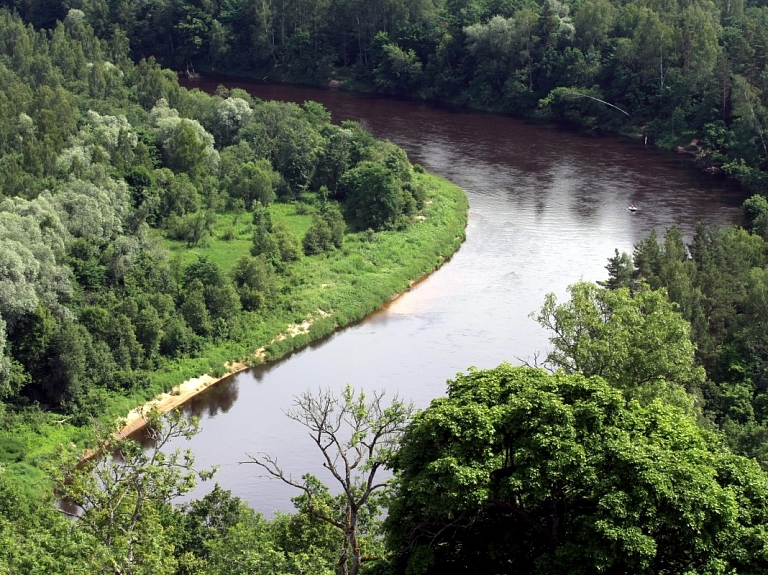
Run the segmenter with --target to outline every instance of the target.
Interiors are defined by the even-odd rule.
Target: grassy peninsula
[[[153,385],[142,393],[115,400],[110,414],[120,417],[143,402],[189,379],[206,373],[216,378],[226,374],[232,364],[254,365],[266,361],[273,361],[364,317],[406,290],[418,279],[436,270],[458,249],[465,238],[468,204],[466,196],[462,190],[444,178],[421,172],[418,177],[427,191],[427,201],[415,224],[403,231],[387,231],[373,234],[367,231],[346,234],[343,249],[303,259],[294,264],[284,278],[280,288],[283,304],[262,314],[245,318],[236,339],[209,345],[200,356],[170,362],[152,374]],[[248,254],[251,246],[251,226],[246,223],[237,228],[233,239],[217,239],[198,249],[188,250],[181,241],[167,241],[168,249],[190,263],[199,258],[206,258],[228,271],[240,257]],[[276,220],[305,233],[312,219],[303,203],[281,204]],[[215,228],[217,233],[225,234],[239,218],[233,213],[220,214]]]
[[[236,336],[229,340],[209,343],[195,356],[168,361],[151,373],[149,385],[129,395],[110,394],[98,424],[108,426],[144,403],[188,380],[206,374],[216,378],[226,375],[229,366],[238,363],[252,365],[277,359],[364,317],[410,287],[414,281],[436,270],[459,248],[465,237],[468,203],[463,191],[445,179],[426,173],[418,173],[418,178],[428,194],[425,204],[415,223],[403,231],[353,232],[346,234],[343,249],[303,258],[286,271],[279,288],[281,304],[262,314],[243,314]],[[0,453],[8,476],[17,477],[31,492],[45,487],[48,479],[40,467],[61,445],[87,448],[93,439],[93,427],[70,424],[66,416],[27,409],[7,414],[8,421],[0,436],[4,452]],[[250,225],[244,222],[231,240],[219,237],[239,217],[235,213],[218,214],[214,238],[203,247],[188,249],[181,241],[163,240],[171,254],[178,254],[186,264],[203,257],[217,263],[228,273],[236,260],[250,252]],[[307,228],[312,216],[306,213],[306,203],[281,204],[276,219],[294,229]]]

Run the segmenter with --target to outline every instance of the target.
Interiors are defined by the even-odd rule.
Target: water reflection
[[[239,385],[236,377],[230,377],[212,387],[206,394],[204,398],[198,397],[194,398],[184,406],[186,414],[201,418],[205,416],[210,417],[214,417],[220,413],[224,414],[228,413],[238,398],[239,392]]]

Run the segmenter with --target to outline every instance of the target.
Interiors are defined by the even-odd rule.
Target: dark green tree
[[[233,281],[238,291],[243,309],[253,311],[263,308],[276,292],[277,284],[274,269],[264,254],[255,257],[251,256],[243,256],[236,263],[231,273]]]
[[[764,196],[754,195],[746,200],[743,205],[744,213],[748,229],[764,238],[768,238],[768,201]]]
[[[389,168],[377,163],[366,161],[346,172],[340,182],[345,200],[345,207],[350,221],[359,229],[369,228],[379,230],[394,227],[403,212],[403,190],[394,173]]]
[[[633,288],[633,281],[634,267],[631,257],[625,252],[619,253],[617,248],[613,257],[609,259],[608,263],[605,267],[609,274],[608,280],[599,283],[608,289]]]
[[[410,423],[393,463],[398,485],[385,524],[397,572],[422,573],[466,572],[577,573],[598,572],[651,574],[730,570],[756,574],[768,568],[768,557],[760,551],[765,543],[767,477],[752,460],[730,454],[717,437],[700,429],[692,418],[658,400],[645,406],[626,399],[602,379],[504,365],[490,370],[471,370],[449,382],[448,397],[435,400]]]

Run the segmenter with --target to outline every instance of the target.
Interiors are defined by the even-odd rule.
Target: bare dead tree
[[[278,465],[277,459],[267,454],[248,455],[249,460],[241,462],[259,465],[270,475],[302,491],[306,497],[307,508],[312,515],[334,527],[342,533],[344,538],[338,564],[341,575],[358,575],[363,560],[358,533],[361,510],[370,503],[372,494],[386,486],[388,481],[377,480],[377,472],[383,467],[397,449],[404,430],[414,413],[414,405],[404,403],[396,394],[387,406],[384,402],[385,392],[373,392],[369,401],[363,391],[357,393],[348,385],[339,397],[326,388],[314,393],[308,391],[296,397],[293,408],[286,412],[287,416],[303,425],[322,454],[323,464],[343,490],[344,511],[336,515],[318,500],[317,496],[323,487],[312,475],[304,475],[301,480],[296,480]]]

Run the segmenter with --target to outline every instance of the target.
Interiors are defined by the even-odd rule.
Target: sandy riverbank
[[[241,363],[234,363],[226,374],[217,378],[207,374],[188,380],[174,387],[172,391],[163,393],[142,405],[130,411],[125,419],[125,423],[118,433],[121,436],[126,437],[146,426],[144,414],[154,407],[161,413],[169,412],[185,403],[195,396],[222,380],[248,368],[248,365]]]
[[[169,392],[163,393],[129,412],[125,419],[124,424],[116,434],[119,437],[124,438],[146,427],[146,420],[144,416],[150,409],[155,408],[161,413],[169,412],[181,406],[194,397],[227,378],[248,369],[250,365],[240,362],[236,362],[228,366],[228,371],[220,377],[216,377],[206,374],[187,380],[176,386]],[[292,324],[286,327],[285,332],[276,337],[272,342],[307,333],[316,318],[304,320],[301,324]],[[408,288],[391,296],[385,305],[394,301],[431,275],[436,269],[431,272],[409,282]],[[263,361],[267,361],[265,348],[261,347],[253,356]],[[328,313],[318,309],[318,317],[328,317]],[[446,257],[440,265],[450,259]]]

